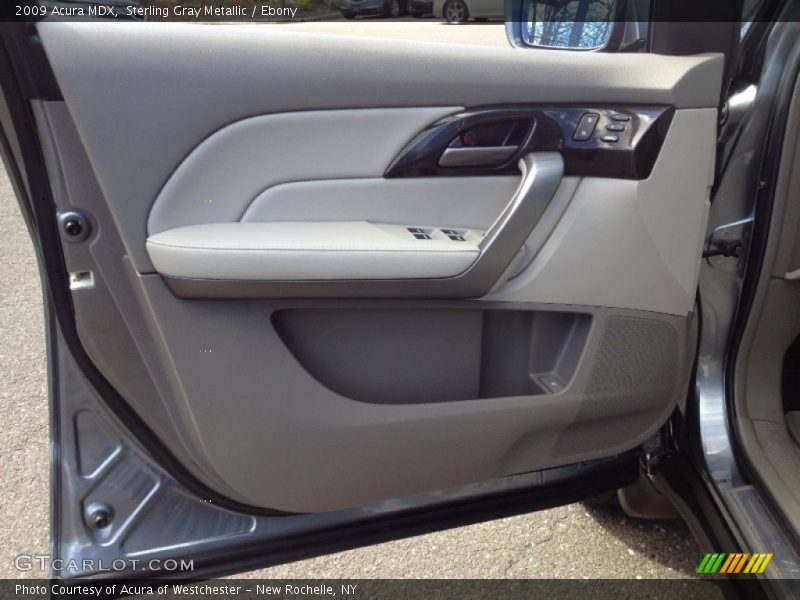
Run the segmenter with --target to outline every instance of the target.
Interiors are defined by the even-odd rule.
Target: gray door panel
[[[60,210],[79,209],[89,214],[95,231],[86,244],[63,244],[69,272],[92,272],[95,286],[72,291],[80,336],[94,362],[190,473],[224,496],[252,506],[292,512],[329,511],[610,456],[638,446],[662,425],[686,389],[690,323],[712,168],[721,58],[594,54],[588,62],[568,53],[434,46],[260,31],[247,27],[164,26],[134,29],[123,24],[47,23],[39,27],[65,99],[35,106]],[[518,188],[520,176],[382,179],[385,169],[403,146],[432,122],[461,108],[490,103],[660,103],[677,109],[651,176],[642,181],[566,176],[489,295],[471,300],[356,297],[189,300],[175,296],[152,264],[145,240],[190,226],[266,225],[263,232],[287,222],[305,237],[317,231],[307,224],[370,223],[381,227],[430,226],[489,232]],[[416,265],[409,279],[430,276],[430,265]],[[302,263],[290,257],[276,263],[284,271]],[[176,66],[164,70],[165,56]]]
[[[247,117],[308,110],[370,108],[475,106],[489,104],[544,102],[648,104],[666,104],[681,108],[717,107],[723,59],[719,56],[673,57],[624,54],[593,54],[588,63],[570,52],[552,51],[534,56],[519,50],[363,39],[338,36],[256,30],[243,26],[208,27],[183,24],[161,24],[155,28],[123,23],[47,23],[37,26],[48,57],[121,231],[129,254],[140,272],[153,271],[145,252],[141,224],[172,173],[201,142],[224,127]],[[352,127],[347,136],[390,135],[395,125],[387,118],[373,132]],[[319,150],[336,161],[343,141],[326,139]],[[426,122],[407,129],[409,139],[435,118],[430,114]],[[354,159],[367,159],[370,152],[358,152]]]

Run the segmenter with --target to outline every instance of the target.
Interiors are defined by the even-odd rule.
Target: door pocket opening
[[[575,313],[490,310],[454,310],[432,309],[403,310],[379,309],[297,309],[276,311],[273,315],[273,323],[282,340],[298,361],[318,382],[339,394],[357,401],[380,404],[412,404],[560,393],[569,386],[579,364],[591,325],[591,315]]]

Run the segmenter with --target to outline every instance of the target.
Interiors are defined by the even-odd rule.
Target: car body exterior
[[[495,19],[502,19],[504,16],[504,4],[502,0],[433,0],[433,15],[437,18],[443,19],[451,23],[459,23],[464,22],[470,19],[478,20]]]
[[[362,15],[383,15],[389,17],[396,17],[406,13],[406,3],[402,0],[342,0],[340,7],[341,14],[347,19],[353,19],[357,16]]]
[[[412,17],[419,18],[433,15],[433,0],[410,0],[409,5],[409,11]]]

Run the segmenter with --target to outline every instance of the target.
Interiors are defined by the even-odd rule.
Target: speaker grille
[[[557,440],[552,453],[554,458],[611,448],[638,434],[658,417],[674,397],[679,372],[678,363],[680,356],[677,331],[669,324],[658,320],[624,317],[612,317],[607,320],[587,386],[586,394],[574,421]]]

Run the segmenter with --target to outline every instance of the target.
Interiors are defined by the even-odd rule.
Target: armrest
[[[410,227],[359,222],[237,222],[197,225],[178,228],[156,234],[147,239],[147,249],[157,272],[169,277],[219,280],[276,281],[437,278],[455,276],[469,268],[479,255],[478,246],[482,232],[458,230],[465,233],[463,241],[450,239],[441,229],[429,227],[423,229],[429,233],[415,234]]]

